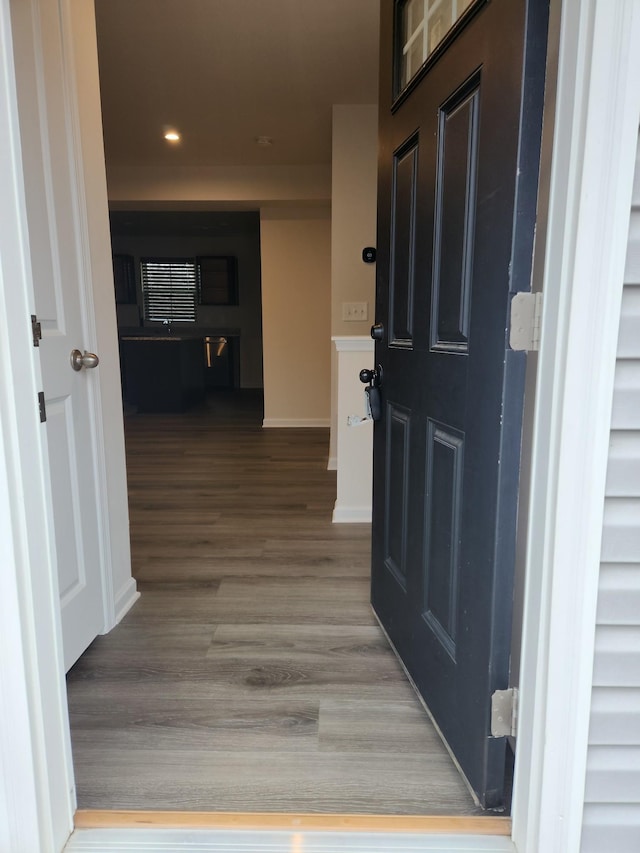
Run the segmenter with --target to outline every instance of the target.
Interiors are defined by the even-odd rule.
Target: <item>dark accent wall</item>
[[[262,387],[262,353],[260,224],[258,212],[134,211],[112,211],[110,215],[113,253],[133,255],[135,263],[137,305],[117,305],[119,329],[143,324],[139,260],[143,257],[194,257],[202,255],[230,255],[237,258],[239,304],[234,306],[219,306],[199,305],[196,325],[188,324],[191,330],[202,331],[203,335],[221,330],[237,330],[240,338],[240,383],[243,388]],[[149,327],[158,324],[144,323]]]

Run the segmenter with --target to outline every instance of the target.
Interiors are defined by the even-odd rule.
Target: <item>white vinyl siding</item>
[[[640,849],[640,147],[639,143],[636,167],[617,359],[605,507],[597,621],[590,731],[581,853],[638,853]]]

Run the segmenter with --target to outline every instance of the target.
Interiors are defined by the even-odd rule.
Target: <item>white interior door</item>
[[[40,348],[50,461],[53,514],[61,604],[65,669],[69,668],[104,627],[103,589],[100,536],[93,395],[98,393],[98,373],[101,368],[72,370],[70,355],[72,350],[92,350],[94,336],[88,283],[91,271],[83,231],[80,175],[75,171],[73,151],[78,135],[70,67],[66,68],[57,3],[14,3],[12,9],[20,109],[20,128],[26,180],[26,199],[37,316],[43,330]]]

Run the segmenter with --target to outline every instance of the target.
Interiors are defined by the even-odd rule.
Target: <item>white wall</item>
[[[337,457],[337,494],[333,514],[333,523],[367,523],[371,521],[372,503],[373,422],[368,419],[362,422],[356,421],[366,416],[363,386],[359,379],[359,373],[363,366],[373,362],[374,343],[368,335],[357,337],[334,337],[337,365],[336,447]]]
[[[376,245],[377,185],[377,105],[350,105],[333,106],[332,151],[332,234],[331,257],[332,292],[332,334],[336,336],[354,336],[367,335],[374,320],[375,302],[375,264],[365,264],[362,259],[362,248]],[[360,322],[343,322],[342,317],[342,302],[367,302],[369,313],[367,320]]]
[[[330,208],[326,206],[313,208],[291,206],[260,209],[261,235],[264,398],[264,425],[269,427],[288,426],[329,426],[331,393],[330,288]]]
[[[337,435],[338,413],[338,355],[334,347],[332,347],[331,356],[331,400],[330,407],[331,415],[329,456],[327,466],[328,470],[337,470]]]
[[[636,853],[640,848],[640,147],[639,143],[618,347],[606,492],[599,590],[593,684],[582,845],[582,853]]]
[[[109,199],[114,208],[126,207],[128,203],[148,202],[181,204],[202,202],[209,206],[215,202],[240,204],[245,203],[254,209],[262,205],[323,200],[328,202],[331,197],[331,167],[323,165],[311,166],[251,166],[199,167],[147,167],[118,165],[110,167],[107,174]]]
[[[377,192],[377,105],[335,105],[333,111],[332,166],[331,292],[332,312],[331,327],[336,346],[333,358],[333,382],[330,465],[337,469],[337,492],[334,521],[369,521],[371,514],[372,447],[371,423],[353,429],[347,423],[348,414],[363,414],[363,387],[357,377],[361,368],[373,366],[373,346],[368,333],[375,318],[375,264],[365,264],[362,259],[362,248],[376,245]],[[342,307],[344,302],[365,302],[368,307],[368,319],[361,322],[342,321]]]

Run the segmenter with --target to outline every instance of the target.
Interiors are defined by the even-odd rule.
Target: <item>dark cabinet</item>
[[[196,266],[199,296],[199,304],[214,306],[238,305],[237,259],[232,256],[198,256],[196,260]]]
[[[202,349],[202,338],[171,336],[124,336],[120,342],[124,398],[126,402],[135,405],[140,412],[181,412],[204,399],[204,365]]]
[[[136,304],[136,282],[134,260],[133,256],[124,254],[113,254],[113,270],[116,304]]]

